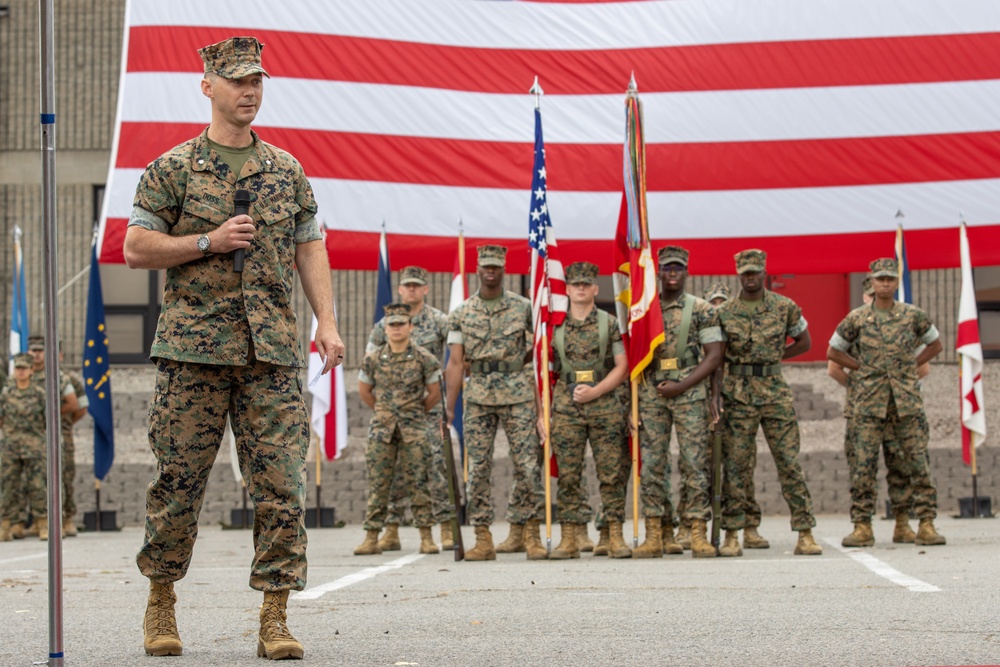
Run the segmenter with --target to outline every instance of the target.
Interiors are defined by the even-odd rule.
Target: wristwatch
[[[207,234],[203,234],[198,238],[197,243],[197,248],[206,256],[211,254],[210,249],[211,241]]]

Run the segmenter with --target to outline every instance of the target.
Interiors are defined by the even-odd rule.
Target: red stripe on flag
[[[662,92],[850,86],[1000,79],[1000,33],[847,39],[783,41],[609,49],[552,50],[461,47],[370,38],[275,31],[254,31],[266,46],[262,60],[271,76],[329,80],[507,94],[524,94],[526,85],[536,74],[549,94],[619,94],[629,72],[640,72],[643,92]],[[203,65],[195,51],[233,35],[233,28],[173,26],[142,26],[131,28],[127,72],[203,72]],[[302,53],[315,54],[303,59]]]
[[[658,166],[647,173],[649,192],[740,190],[849,186],[1000,178],[1000,131],[868,138],[742,142],[647,144],[647,161]],[[296,146],[295,153],[311,178],[319,178],[486,188],[518,189],[530,186],[531,160],[530,143],[474,141],[263,127],[254,127],[262,139],[279,147]],[[552,175],[548,182],[553,191],[592,191],[613,192],[621,189],[620,146],[613,144],[547,144],[546,161]],[[168,149],[199,134],[205,126],[200,124],[123,123],[116,167],[140,169]]]
[[[968,320],[959,322],[957,329],[956,344],[956,348],[960,348],[970,344],[978,344],[981,342],[980,338],[979,325],[978,320]]]

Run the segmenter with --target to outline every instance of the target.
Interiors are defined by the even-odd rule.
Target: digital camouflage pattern
[[[10,384],[0,392],[0,421],[3,427],[4,437],[0,453],[0,488],[2,495],[0,506],[0,519],[5,519],[15,523],[23,521],[26,495],[33,515],[37,518],[47,518],[45,409],[46,401],[45,391],[33,383],[27,388],[22,390]]]
[[[215,73],[226,78],[235,79],[257,73],[270,77],[261,65],[261,60],[263,45],[255,37],[232,37],[221,42],[204,47],[197,51],[204,61],[204,73]]]
[[[147,490],[145,538],[136,560],[141,573],[152,581],[165,584],[185,577],[198,531],[198,521],[208,478],[222,441],[228,412],[236,444],[238,458],[255,511],[254,536],[255,556],[251,567],[250,586],[261,591],[303,590],[306,580],[306,534],[304,526],[304,466],[310,430],[298,369],[257,360],[242,366],[191,363],[159,358],[154,391],[149,410],[149,441],[157,463],[156,475]]]
[[[298,161],[288,153],[266,143],[253,132],[254,148],[238,176],[208,144],[207,132],[172,149],[148,165],[137,188],[130,224],[177,236],[203,234],[212,231],[233,216],[234,190],[241,188],[251,191],[250,215],[256,226],[255,238],[245,253],[244,272],[232,272],[232,253],[213,254],[166,270],[162,307],[150,356],[189,362],[229,365],[247,365],[252,347],[255,360],[283,366],[301,367],[305,364],[297,337],[296,317],[293,305],[293,266],[296,244],[323,239],[315,219],[316,205],[311,188]]]
[[[431,499],[432,513],[436,522],[441,523],[450,520],[455,513],[454,506],[449,500],[447,475],[443,448],[451,445],[450,440],[445,443],[439,426],[435,431],[435,436],[426,443],[425,460],[430,462],[427,478],[427,491]],[[442,359],[449,327],[447,314],[425,303],[420,311],[411,317],[412,331],[409,339],[425,349],[438,359]],[[391,487],[387,523],[401,524],[405,512],[406,489],[398,473]],[[366,348],[366,355],[387,343],[385,332],[385,318],[381,318],[374,326],[369,336]],[[426,279],[426,271],[418,267],[407,267],[401,271],[401,280],[413,282]],[[430,414],[435,423],[439,424],[444,407],[443,400],[433,407]]]
[[[937,509],[936,488],[931,477],[927,452],[929,431],[920,391],[914,352],[920,345],[933,343],[940,336],[924,310],[908,304],[895,302],[889,311],[881,311],[872,304],[852,310],[839,325],[830,342],[831,347],[852,355],[860,362],[860,368],[848,375],[850,412],[848,441],[854,446],[854,464],[851,469],[852,522],[869,521],[874,514],[877,495],[876,481],[879,448],[884,448],[887,468],[897,479],[909,481],[909,504],[905,492],[899,493],[901,502],[889,495],[895,509],[913,509],[919,518],[935,518]]]
[[[709,454],[708,379],[704,380],[680,395],[672,398],[660,397],[655,386],[666,377],[660,369],[660,360],[680,358],[687,366],[678,370],[677,381],[688,377],[703,357],[702,345],[723,341],[718,313],[708,302],[683,292],[676,300],[668,302],[661,299],[660,304],[664,322],[664,343],[658,347],[639,387],[640,443],[642,465],[640,476],[643,517],[662,517],[672,525],[674,521],[670,484],[671,461],[669,444],[672,428],[676,429],[679,448],[679,465],[686,504],[682,509],[686,520],[708,520],[710,500],[709,480],[706,474]],[[686,347],[678,350],[682,313],[688,299],[694,302]]]
[[[624,463],[628,433],[626,425],[626,392],[623,385],[590,402],[579,404],[572,400],[573,382],[560,378],[552,387],[552,409],[549,432],[553,451],[559,466],[558,497],[559,521],[566,523],[588,523],[592,516],[583,479],[585,451],[589,439],[599,485],[602,506],[606,519],[624,522],[625,489],[620,473]],[[564,324],[564,351],[567,361],[574,370],[594,370],[605,372],[614,367],[614,355],[626,353],[617,322],[609,317],[608,342],[604,358],[600,360],[600,333],[597,312],[594,308],[582,322],[568,314]],[[563,372],[558,353],[553,353],[556,372]]]
[[[872,304],[853,309],[838,326],[829,344],[834,348],[847,353],[853,347],[861,367],[849,375],[849,382],[853,414],[885,419],[890,395],[894,400],[899,416],[923,414],[923,404],[914,352],[922,344],[930,344],[940,336],[925,311],[913,305],[895,302],[889,311],[880,313]]]
[[[480,361],[524,364],[523,370],[511,372],[472,372],[465,385],[463,423],[469,466],[467,493],[467,517],[471,525],[490,525],[494,519],[491,494],[491,478],[495,437],[498,424],[502,423],[509,442],[514,475],[506,517],[509,522],[522,524],[531,519],[544,520],[544,502],[541,481],[542,451],[538,441],[533,373],[530,361],[533,339],[530,301],[506,290],[496,301],[486,302],[477,293],[450,314],[448,344],[462,344],[466,363]],[[480,252],[479,263],[501,261],[507,250],[499,246],[482,246]]]
[[[463,344],[466,364],[477,361],[500,361],[523,364],[523,370],[514,372],[472,373],[465,384],[463,395],[466,401],[486,405],[498,406],[534,400],[534,380],[530,361],[533,341],[531,305],[529,300],[507,290],[498,300],[485,302],[477,293],[450,314],[448,344]]]
[[[811,498],[799,460],[800,436],[791,390],[780,373],[763,377],[726,375],[723,384],[722,448],[724,472],[723,480],[722,529],[733,530],[759,526],[761,511],[755,498],[753,476],[756,463],[756,438],[758,429],[762,428],[777,469],[783,495],[790,508],[792,529],[798,531],[815,527]],[[808,328],[798,305],[786,297],[765,290],[763,298],[755,303],[736,298],[728,301],[717,308],[727,341],[726,360],[728,364],[766,365],[781,364],[787,337],[796,337]],[[755,256],[747,256],[745,262],[759,261]]]
[[[369,427],[366,454],[369,488],[368,504],[364,526],[365,530],[380,530],[386,520],[390,491],[394,475],[399,475],[411,502],[415,526],[424,527],[434,524],[427,487],[428,453],[432,439],[440,440],[438,421],[423,408],[427,386],[437,384],[441,377],[441,363],[427,350],[411,342],[403,352],[393,353],[388,344],[365,356],[359,376],[360,381],[373,386],[375,405]]]
[[[63,490],[62,499],[62,515],[66,518],[71,518],[76,515],[77,507],[75,501],[75,475],[76,471],[75,458],[75,445],[73,429],[74,423],[72,414],[63,414],[61,418],[62,448],[62,486]],[[82,378],[74,372],[66,371],[65,375],[72,385],[78,401],[78,409],[85,409],[90,405]]]

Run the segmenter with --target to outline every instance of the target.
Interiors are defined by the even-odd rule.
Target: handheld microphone
[[[234,200],[234,216],[239,215],[248,215],[251,201],[250,193],[244,189],[239,189],[235,191]],[[242,273],[244,264],[245,252],[245,248],[239,248],[233,251],[233,271]]]

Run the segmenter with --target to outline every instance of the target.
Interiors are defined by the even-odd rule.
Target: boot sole
[[[873,547],[875,543],[874,539],[867,541],[855,543],[849,543],[846,541],[842,541],[842,547],[855,548]]]
[[[915,538],[903,538],[893,537],[893,543],[900,544],[915,544]]]
[[[793,551],[795,555],[822,555],[822,551],[815,551],[805,552],[797,548]]]
[[[553,560],[558,560],[577,559],[581,557],[579,552],[572,554],[558,554],[554,552],[548,555],[548,559]]]
[[[770,545],[769,543],[758,543],[748,544],[744,541],[743,547],[746,549],[769,549]]]
[[[144,646],[145,653],[150,656],[156,657],[171,656],[182,656],[182,646],[178,644],[179,645],[174,645],[154,647]]]
[[[257,652],[257,657],[265,657],[270,660],[293,659],[302,659],[304,654],[304,649],[296,647],[284,647],[271,652],[267,651],[263,643],[259,641]]]
[[[935,541],[915,540],[914,544],[922,546],[941,546],[946,545],[946,541],[942,539],[941,541]]]
[[[633,554],[631,550],[630,551],[611,554],[610,555],[611,558],[620,559],[628,559],[633,557]]]
[[[466,553],[463,560],[476,562],[483,561],[496,561],[496,553],[490,554],[483,557],[474,556],[470,557],[468,553]]]
[[[633,550],[632,558],[642,559],[643,558],[660,558],[664,555],[662,553],[637,553]]]
[[[683,548],[677,547],[672,547],[668,548],[664,548],[663,553],[666,555],[682,555],[684,552]]]

